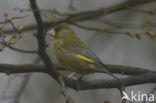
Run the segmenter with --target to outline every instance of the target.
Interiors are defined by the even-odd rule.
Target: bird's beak
[[[54,28],[53,28],[47,32],[49,34],[53,36],[55,36],[56,33],[55,32]]]

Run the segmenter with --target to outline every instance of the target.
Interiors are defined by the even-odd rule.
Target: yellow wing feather
[[[78,54],[75,56],[86,61],[93,63],[96,63],[94,61],[82,55]]]

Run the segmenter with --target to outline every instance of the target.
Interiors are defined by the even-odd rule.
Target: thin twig
[[[18,19],[22,19],[29,16],[30,15],[24,15],[26,16],[15,17],[11,17],[5,20],[6,21],[1,21],[0,24],[2,24],[6,22],[10,22],[10,21]]]
[[[33,53],[31,54],[36,53],[37,55],[38,51],[34,51],[26,50],[19,49],[12,46],[6,44],[2,42],[0,42],[0,44],[1,44],[7,47],[12,50],[23,53]]]
[[[70,0],[68,8],[73,11],[77,9],[73,6],[73,1],[75,0]]]
[[[1,27],[0,28],[0,33],[2,40],[1,44],[2,42],[4,44],[0,49],[1,52],[3,49],[11,44],[15,43],[16,42],[12,39],[18,38],[16,37],[19,33],[20,35],[23,28],[23,26],[22,26],[17,29],[16,28],[14,24],[13,24],[11,20],[15,19],[13,18],[8,18],[8,14],[6,13],[4,14],[5,18],[4,22],[0,22],[3,23]],[[7,23],[10,23],[15,31],[15,33],[8,39],[10,40],[5,40],[4,29],[4,28]],[[22,18],[20,17],[14,17],[17,19],[18,18]],[[21,35],[18,36],[21,37]]]
[[[13,28],[13,30],[17,31],[17,29],[12,21],[9,22]]]
[[[132,36],[132,37],[137,36],[137,37],[141,35],[146,35],[150,36],[149,33],[150,32],[138,32],[136,33],[127,31],[123,31],[115,29],[108,28],[104,27],[99,28],[91,27],[84,26],[76,23],[70,23],[80,28],[87,30],[95,31],[102,32],[112,33],[119,34],[126,34]]]
[[[140,12],[151,15],[155,15],[156,13],[155,9],[149,10],[142,9],[138,8],[135,8],[130,6],[126,6],[126,8],[134,11]]]
[[[107,8],[98,9],[86,11],[84,11],[74,14],[72,14],[66,18],[62,20],[55,22],[44,22],[42,23],[44,28],[48,28],[49,27],[54,26],[60,23],[66,23],[70,21],[70,22],[72,21],[73,22],[80,21],[84,21],[92,19],[96,19],[103,16],[116,12],[118,12],[122,10],[123,10],[127,9],[124,7],[129,6],[135,6],[151,2],[153,2],[156,0],[125,0],[127,1],[117,4],[116,4]],[[31,24],[32,25],[24,26],[26,27],[22,30],[24,31],[33,30],[37,28],[37,25]],[[9,33],[14,32],[13,30],[5,30],[4,33]],[[36,10],[35,8],[34,12]]]

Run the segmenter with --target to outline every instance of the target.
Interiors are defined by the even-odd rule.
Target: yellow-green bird
[[[93,52],[89,49],[87,45],[76,36],[74,32],[70,27],[65,24],[59,24],[53,28],[47,33],[51,34],[54,38],[54,49],[56,56],[56,57],[61,65],[66,69],[74,73],[68,76],[71,77],[76,73],[83,74],[81,75],[86,74],[98,72],[104,72],[108,74],[117,79],[117,77],[112,74],[112,73],[108,71],[108,69]]]

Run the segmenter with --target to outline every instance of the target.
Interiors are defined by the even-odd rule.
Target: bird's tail
[[[102,63],[101,64],[103,65],[104,69],[103,70],[104,72],[112,77],[118,81],[120,81],[120,79],[111,72],[109,71],[109,67]]]
[[[104,67],[103,72],[104,72],[112,77],[116,80],[118,81],[118,89],[120,90],[120,94],[123,96],[124,87],[120,79],[111,72],[109,71],[109,67],[102,63],[103,67]]]
[[[101,63],[104,68],[101,69],[103,70],[99,69],[102,71],[114,78],[114,79],[118,81],[118,87],[121,92],[124,90],[124,87],[120,79],[115,75],[111,72],[109,71],[109,67],[102,63]]]

